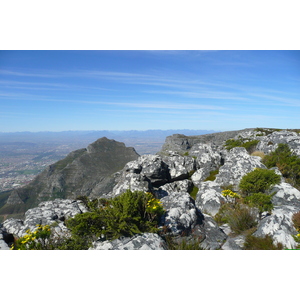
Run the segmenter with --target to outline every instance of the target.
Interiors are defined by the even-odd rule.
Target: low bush
[[[239,187],[243,194],[247,196],[248,196],[255,193],[264,193],[272,187],[270,186],[280,183],[281,179],[280,175],[277,175],[274,170],[262,169],[258,169],[258,168],[243,176],[240,182]]]
[[[298,212],[294,214],[293,213],[292,220],[295,228],[299,233],[300,231],[300,211]]]
[[[227,150],[231,150],[232,148],[239,147],[243,147],[250,153],[251,153],[255,150],[257,145],[260,142],[257,140],[253,140],[249,141],[240,137],[239,139],[230,139],[225,142],[225,147]]]
[[[272,238],[269,236],[268,235],[264,237],[256,237],[252,235],[248,235],[246,238],[244,245],[244,249],[247,250],[281,250],[283,249],[283,245],[280,243],[279,243],[275,245]]]
[[[273,210],[273,205],[271,201],[272,195],[267,195],[263,193],[254,193],[244,198],[243,202],[249,205],[249,206],[258,208],[260,214],[265,211],[271,212],[272,208]]]
[[[277,167],[290,184],[299,189],[300,189],[300,159],[297,155],[293,154],[288,145],[283,143],[279,144],[275,151],[264,157],[262,161],[268,168]]]
[[[86,248],[90,245],[91,242],[101,237],[105,240],[117,239],[123,236],[128,237],[145,232],[157,232],[159,220],[164,211],[159,199],[154,198],[152,194],[139,191],[134,192],[127,190],[126,192],[107,202],[103,201],[97,206],[98,201],[96,200],[92,201],[94,205],[88,204],[92,207],[92,211],[77,215],[73,218],[66,221],[66,225],[71,231],[73,239],[86,241]]]
[[[219,212],[215,215],[214,219],[217,223],[219,225],[226,223],[228,224],[233,232],[237,234],[241,233],[254,227],[257,225],[256,217],[256,213],[249,207],[245,205],[238,203],[226,203],[221,206]]]

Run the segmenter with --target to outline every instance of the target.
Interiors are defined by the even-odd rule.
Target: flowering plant
[[[41,226],[43,225],[36,225],[37,229],[35,231],[27,230],[26,231],[26,235],[23,236],[16,240],[10,249],[13,250],[42,250],[47,248],[47,242],[49,239],[51,235],[51,230],[49,225]]]
[[[154,196],[150,193],[145,193],[147,194],[146,213],[147,213],[150,220],[154,220],[157,217],[163,214],[164,210],[162,204],[159,199],[154,198]]]
[[[227,197],[238,199],[240,198],[240,195],[228,189],[229,190],[223,190],[222,193],[223,196],[225,197],[229,196]]]

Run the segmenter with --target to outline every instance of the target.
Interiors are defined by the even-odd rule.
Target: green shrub
[[[260,214],[265,211],[271,212],[272,208],[273,210],[273,205],[271,201],[272,195],[267,195],[263,193],[254,193],[249,196],[245,197],[244,202],[250,206],[258,208]]]
[[[160,218],[164,211],[159,199],[154,198],[152,194],[139,191],[134,192],[127,190],[126,192],[109,201],[103,206],[103,200],[96,209],[96,200],[93,201],[93,211],[88,212],[78,215],[71,219],[67,220],[66,225],[71,231],[73,238],[78,240],[82,239],[86,241],[86,245],[90,245],[91,241],[95,240],[101,236],[105,239],[116,239],[122,236],[128,237],[145,232],[158,232],[157,226]]]
[[[234,140],[236,139],[230,139],[225,142],[225,147],[228,151],[235,147],[244,147],[249,153],[253,152],[256,148],[256,147],[259,142],[258,140],[253,140],[249,141],[240,137],[241,138]]]
[[[279,242],[276,246],[273,242],[272,238],[269,236],[268,235],[264,237],[256,237],[252,235],[248,235],[246,238],[244,245],[244,249],[247,250],[281,250],[283,249],[283,245],[280,243]]]
[[[225,147],[228,151],[235,147],[242,147],[240,146],[244,143],[240,140],[230,139],[225,142]]]
[[[272,185],[280,183],[281,178],[280,175],[277,175],[274,170],[262,169],[258,169],[258,168],[249,173],[245,175],[244,175],[240,182],[239,187],[244,195],[248,196],[254,193],[263,193],[270,189]]]
[[[279,144],[275,151],[264,157],[262,161],[268,168],[277,167],[290,184],[299,189],[300,187],[300,158],[296,155],[294,155],[287,144]]]

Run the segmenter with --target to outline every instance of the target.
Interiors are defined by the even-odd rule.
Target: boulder
[[[142,174],[137,174],[132,172],[126,173],[128,172],[123,172],[118,182],[115,186],[110,194],[107,195],[110,197],[115,197],[125,192],[129,189],[132,191],[138,191],[151,192],[154,190],[150,181],[146,176]]]
[[[222,246],[221,249],[224,250],[242,250],[245,242],[246,237],[243,235],[239,235],[235,237],[228,237],[226,241]]]
[[[213,250],[220,249],[227,237],[227,236],[219,227],[212,217],[206,214],[203,214],[204,219],[203,220],[203,225],[201,226],[197,226],[196,230],[200,233],[200,235],[204,236],[204,239],[200,244],[201,247],[206,250]]]
[[[299,208],[292,206],[286,205],[281,206],[276,206],[273,210],[271,215],[264,218],[259,224],[256,231],[253,235],[260,237],[264,237],[267,235],[271,236],[275,244],[282,243],[284,248],[292,249],[296,248],[297,244],[292,236],[298,234],[293,224],[292,219],[293,214],[299,211]]]
[[[219,173],[216,177],[215,182],[221,186],[232,185],[237,189],[241,179],[244,175],[252,171],[256,168],[261,168],[266,169],[266,166],[261,163],[259,157],[255,156],[250,156],[244,147],[237,147],[230,150],[226,158],[224,165],[219,169]]]
[[[156,198],[160,199],[171,194],[175,192],[181,192],[188,193],[191,191],[193,184],[191,180],[186,179],[184,180],[177,181],[170,183],[168,183],[160,187],[154,192],[156,196]]]
[[[40,203],[38,207],[30,209],[26,211],[24,220],[15,219],[11,218],[3,222],[3,227],[7,232],[12,234],[18,237],[25,235],[27,230],[35,231],[38,224],[43,225],[56,225],[54,228],[55,232],[59,234],[67,234],[68,230],[64,224],[65,219],[74,217],[77,214],[82,213],[87,211],[86,207],[79,200],[61,199],[56,199],[52,201],[47,201]]]
[[[281,183],[276,185],[272,188],[271,193],[275,193],[271,200],[273,204],[273,205],[277,206],[284,205],[291,205],[296,207],[300,209],[300,191],[289,184],[284,182]]]
[[[277,147],[279,143],[283,143],[288,144],[290,148],[296,155],[300,156],[300,135],[295,132],[283,130],[281,131],[275,131],[268,135],[262,138],[258,145],[257,146],[257,150],[261,151],[267,154],[274,151]]]
[[[7,236],[7,234],[0,226],[0,250],[10,250],[10,249],[6,241],[5,240],[5,236]]]
[[[166,244],[164,240],[158,235],[154,233],[142,233],[144,234],[135,235],[132,237],[125,237],[110,241],[103,241],[105,242],[98,241],[94,242],[92,246],[88,250],[166,250]]]
[[[167,165],[169,169],[170,179],[171,181],[175,181],[187,179],[189,178],[189,174],[196,169],[195,163],[195,159],[191,157],[187,156],[183,156],[176,154],[174,154],[169,156],[165,156],[162,158],[165,164]]]
[[[220,186],[216,183],[211,181],[206,181],[208,182],[203,182],[199,185],[199,189],[195,202],[196,206],[204,213],[211,214],[209,215],[215,216],[218,212],[222,204],[228,202],[226,197],[225,197],[221,194],[222,190]]]
[[[189,152],[190,157],[191,156],[196,157],[196,165],[197,169],[206,167],[209,171],[214,170],[220,166],[221,160],[221,156],[217,147],[208,143],[210,144],[197,144],[193,146]]]
[[[173,193],[161,199],[161,202],[166,212],[162,218],[162,226],[165,226],[173,235],[177,235],[186,234],[190,233],[194,227],[202,222],[201,217],[201,213],[195,206],[194,201],[189,194],[184,192],[178,193]]]

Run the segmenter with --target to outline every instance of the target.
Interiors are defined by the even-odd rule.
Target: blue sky
[[[222,131],[256,127],[289,128],[300,128],[299,118],[300,106],[300,51],[126,51],[0,51],[0,132],[29,131],[101,130],[191,129],[202,129]]]

